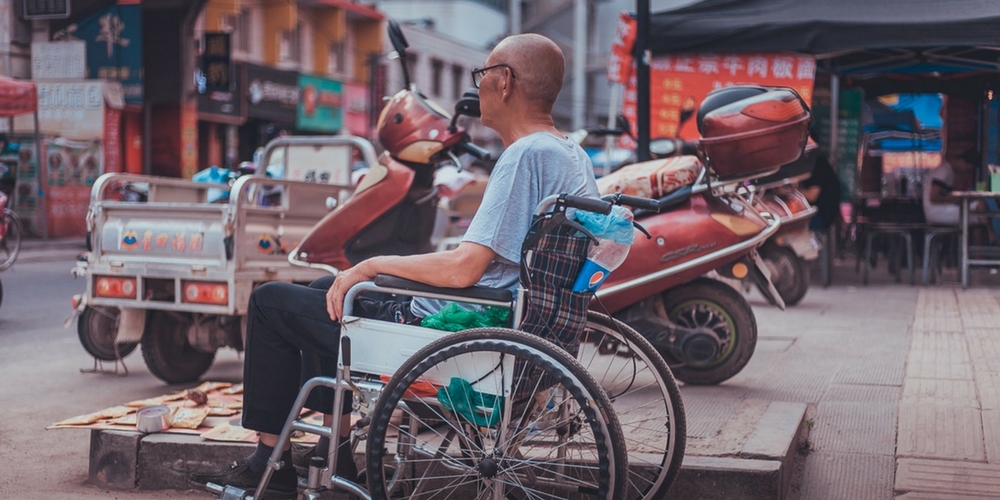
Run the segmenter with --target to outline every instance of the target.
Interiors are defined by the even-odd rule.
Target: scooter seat
[[[373,281],[378,287],[392,288],[417,292],[440,294],[459,298],[485,300],[501,302],[510,302],[514,299],[511,290],[476,286],[465,288],[446,288],[436,287],[422,283],[390,275],[378,274]]]
[[[628,165],[612,173],[597,180],[598,187],[602,195],[619,193],[627,195],[649,198],[661,198],[685,186],[692,185],[704,167],[696,156],[678,156],[665,159],[661,159]]]

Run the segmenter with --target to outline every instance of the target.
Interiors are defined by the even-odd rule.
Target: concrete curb
[[[679,499],[704,499],[737,498],[748,500],[782,500],[788,496],[793,471],[799,458],[797,447],[804,434],[806,405],[799,403],[772,402],[751,431],[738,456],[686,456],[680,472],[668,497]],[[143,435],[137,432],[94,430],[92,434],[90,456],[90,482],[111,489],[172,489],[185,490],[193,488],[186,477],[191,471],[220,466],[248,455],[252,449],[251,444],[206,441],[197,436],[177,434],[159,434]]]

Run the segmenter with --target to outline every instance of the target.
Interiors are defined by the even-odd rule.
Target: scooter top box
[[[796,161],[803,151],[808,137],[810,114],[804,103],[793,90],[781,88],[761,88],[760,93],[700,113],[698,126],[702,133],[701,146],[711,168],[723,179],[761,176],[777,171],[781,166]],[[703,107],[709,102],[707,97]]]

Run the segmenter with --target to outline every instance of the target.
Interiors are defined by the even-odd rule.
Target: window
[[[250,50],[250,34],[251,30],[250,23],[250,19],[251,13],[249,9],[241,9],[240,13],[235,15],[226,15],[222,17],[222,25],[223,30],[231,34],[231,41],[233,50],[246,52]]]
[[[301,62],[301,37],[302,25],[300,23],[295,30],[282,32],[279,42],[279,60],[284,61]]]
[[[329,45],[328,50],[327,73],[338,74],[343,73],[344,61],[344,43],[332,42]]]
[[[442,76],[444,64],[441,60],[434,59],[431,61],[432,71],[432,81],[431,85],[432,89],[432,94],[437,97],[442,96]]]
[[[461,97],[463,90],[464,80],[466,73],[465,69],[459,65],[452,65],[452,90],[453,98],[457,100]]]

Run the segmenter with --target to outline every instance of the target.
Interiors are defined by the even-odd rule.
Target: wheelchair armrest
[[[380,274],[375,276],[374,283],[379,287],[409,290],[416,292],[432,293],[453,296],[457,298],[486,300],[500,302],[510,302],[514,299],[511,290],[476,286],[465,288],[441,288],[389,275]]]

